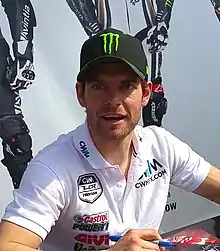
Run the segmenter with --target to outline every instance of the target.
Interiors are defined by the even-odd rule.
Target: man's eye
[[[96,90],[99,90],[104,88],[103,84],[99,83],[95,83],[91,85],[91,89],[92,88]]]
[[[130,90],[136,87],[134,85],[132,82],[125,82],[127,83],[123,83],[123,88],[127,90]]]

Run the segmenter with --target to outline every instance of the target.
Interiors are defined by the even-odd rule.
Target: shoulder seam
[[[60,184],[64,192],[64,195],[67,196],[65,189],[60,179],[57,174],[50,166],[39,160],[35,160],[34,159],[33,164],[35,163],[39,163],[43,165],[49,169],[56,177]]]

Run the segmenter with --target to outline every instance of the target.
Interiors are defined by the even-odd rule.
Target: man
[[[1,2],[9,22],[10,29],[13,42],[12,46],[14,59],[11,58],[9,46],[0,29],[0,137],[2,141],[4,159],[1,161],[7,168],[12,179],[14,188],[18,188],[19,186],[22,175],[32,157],[32,141],[27,124],[25,123],[21,108],[21,104],[20,91],[26,89],[31,85],[35,78],[35,73],[33,63],[33,29],[36,25],[36,21],[34,11],[30,1],[28,0],[1,0]]]
[[[57,141],[48,146],[33,158],[25,172],[19,188],[14,191],[14,199],[7,207],[0,226],[0,251],[33,251],[39,247],[46,251],[83,251],[101,249],[109,249],[113,251],[129,250],[136,251],[145,249],[150,250],[159,250],[159,246],[150,242],[161,238],[157,231],[160,225],[166,203],[170,183],[191,192],[196,193],[218,203],[220,202],[220,171],[197,154],[187,145],[164,129],[156,126],[142,127],[137,125],[141,115],[141,108],[146,105],[150,98],[152,86],[151,82],[147,82],[147,60],[140,40],[115,29],[108,29],[88,39],[82,46],[80,60],[80,71],[77,77],[76,92],[80,105],[86,109],[86,118],[84,123],[66,135],[60,136]],[[109,235],[125,235],[116,243],[110,241]]]
[[[127,13],[127,19],[128,29],[130,33],[137,36],[142,41],[144,46],[147,46],[150,53],[151,62],[150,69],[151,80],[153,84],[152,90],[152,94],[147,106],[143,107],[142,111],[143,125],[145,126],[154,125],[161,126],[163,118],[167,111],[167,99],[165,98],[164,89],[162,85],[162,75],[161,70],[163,58],[162,57],[162,52],[166,47],[168,40],[168,31],[170,24],[171,14],[174,1],[157,0],[149,1],[141,0],[143,1],[130,1],[126,4],[123,0],[121,3],[108,0],[98,0],[94,1],[90,0],[66,0],[70,8],[77,17],[85,32],[90,37],[107,28],[116,27],[120,24],[116,24],[115,18],[120,13]],[[139,17],[138,22],[138,26],[136,20],[137,16]],[[113,11],[115,8],[116,12]]]

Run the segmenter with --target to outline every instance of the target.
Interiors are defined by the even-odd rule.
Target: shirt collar
[[[74,145],[77,150],[82,157],[87,161],[89,162],[91,166],[95,169],[101,169],[111,167],[116,167],[107,162],[104,158],[100,153],[94,144],[89,131],[87,122],[85,120],[84,124],[83,124],[76,128],[73,138]],[[135,136],[133,141],[134,151],[134,156],[137,161],[140,162],[139,165],[142,165],[143,161],[142,159],[143,153],[142,153],[144,148],[143,145],[143,139],[141,135],[140,130],[139,131],[137,126],[134,131],[135,132]]]
[[[97,149],[94,144],[89,131],[88,126],[86,121],[81,125],[77,128],[76,129],[73,138],[73,140],[75,147],[80,154],[85,160],[89,162],[92,167],[96,169],[100,169],[110,167],[112,167],[112,165],[106,161]]]

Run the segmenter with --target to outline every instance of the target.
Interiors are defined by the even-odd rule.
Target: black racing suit
[[[211,0],[211,2],[214,8],[215,13],[219,21],[220,21],[220,0]]]
[[[12,179],[14,188],[18,188],[23,173],[32,157],[32,141],[27,124],[25,123],[21,108],[21,100],[19,92],[31,85],[35,77],[33,62],[33,29],[36,25],[36,20],[33,8],[31,2],[28,0],[0,0],[8,19],[13,42],[12,47],[14,57],[11,56],[9,46],[0,29],[0,137],[2,141],[4,159],[1,161],[7,168]]]

